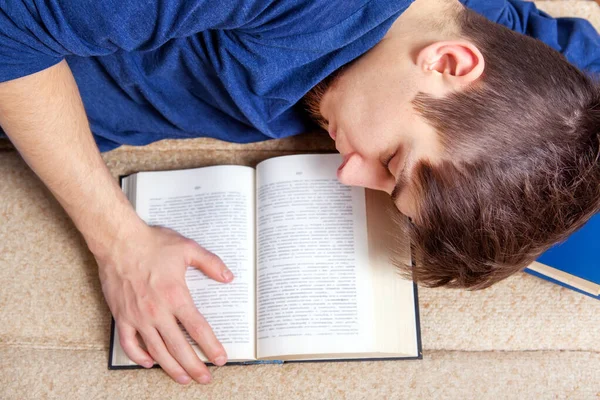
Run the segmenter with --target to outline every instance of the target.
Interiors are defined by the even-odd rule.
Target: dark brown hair
[[[562,55],[539,41],[513,32],[468,10],[460,10],[458,19],[462,37],[473,42],[483,54],[486,64],[483,76],[471,87],[443,98],[433,98],[421,93],[413,101],[414,107],[439,133],[449,161],[434,165],[422,161],[414,170],[412,186],[420,203],[417,216],[409,228],[417,266],[410,272],[421,285],[477,289],[485,288],[524,268],[552,245],[563,240],[600,209],[600,92],[598,82],[568,63]]]

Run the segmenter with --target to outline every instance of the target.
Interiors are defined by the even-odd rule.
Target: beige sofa
[[[110,314],[102,296],[95,262],[75,228],[58,204],[12,148],[4,141],[0,149],[0,399],[100,399],[277,398],[495,398],[600,398],[600,302],[525,274],[519,274],[487,290],[476,292],[423,289],[419,290],[424,358],[420,361],[317,363],[259,366],[239,366],[211,367],[215,380],[208,386],[193,384],[184,387],[174,383],[161,369],[108,371],[107,367]],[[333,150],[324,136],[307,135],[298,138],[242,146],[207,140],[167,141],[140,148],[122,148],[104,155],[114,176],[141,170],[181,168],[221,163],[252,164],[267,157],[297,152]],[[600,28],[600,8],[591,1],[543,2],[539,5],[554,15],[577,15],[587,17]]]

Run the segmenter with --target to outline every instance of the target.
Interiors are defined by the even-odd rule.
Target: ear
[[[438,82],[437,89],[443,91],[461,89],[479,79],[483,73],[485,64],[483,55],[475,45],[467,41],[458,40],[460,41],[442,41],[434,43],[424,48],[418,53],[417,60],[417,65],[427,78],[433,78]]]

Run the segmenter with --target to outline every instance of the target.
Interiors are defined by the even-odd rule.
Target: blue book
[[[551,248],[540,257],[537,262],[528,267],[525,271],[531,274],[600,300],[600,213],[589,219],[587,224],[570,236],[566,241]]]

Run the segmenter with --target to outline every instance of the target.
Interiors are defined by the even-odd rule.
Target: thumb
[[[190,248],[187,259],[188,265],[192,266],[200,270],[207,276],[217,281],[228,283],[232,281],[234,277],[232,272],[228,269],[221,259],[215,254],[207,250],[194,241],[190,239]]]

